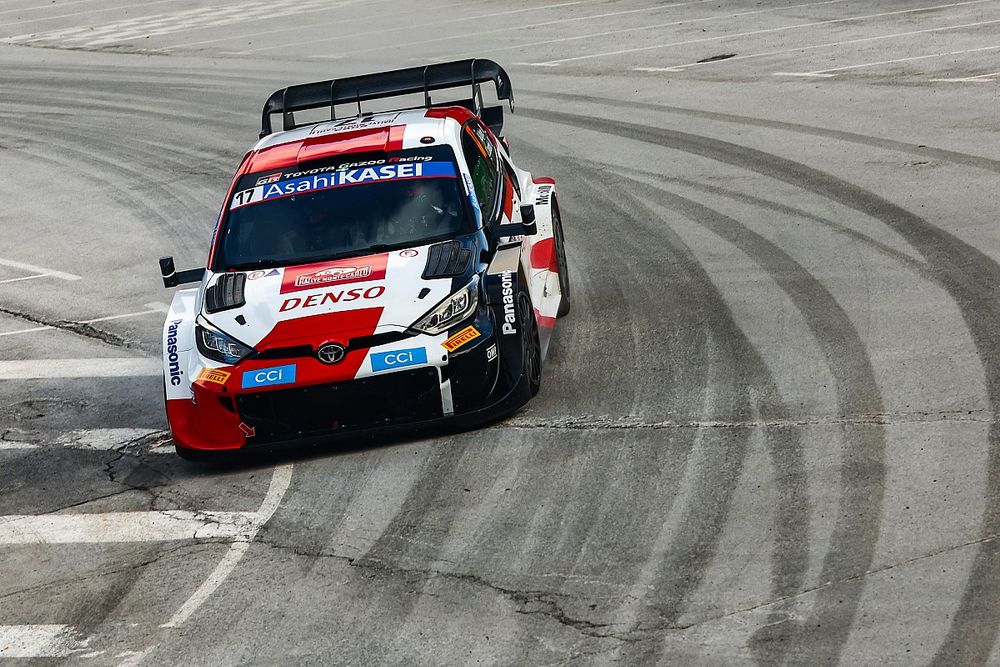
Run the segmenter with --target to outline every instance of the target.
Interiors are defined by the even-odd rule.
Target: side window
[[[522,197],[519,183],[516,175],[510,162],[501,156],[501,160],[500,161],[503,167],[509,182],[516,194],[518,201]]]
[[[496,150],[485,131],[477,123],[470,123],[465,126],[462,138],[463,150],[472,179],[474,188],[485,216],[489,216],[493,210],[500,181],[500,177],[496,167]]]

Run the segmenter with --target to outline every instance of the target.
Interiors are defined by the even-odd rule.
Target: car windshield
[[[219,232],[215,270],[264,268],[274,266],[285,266],[409,247],[454,237],[472,231],[475,226],[468,217],[453,155],[447,146],[397,152],[359,161],[357,155],[324,164],[298,165],[280,172],[251,174],[240,178]]]

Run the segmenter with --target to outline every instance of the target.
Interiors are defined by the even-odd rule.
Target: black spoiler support
[[[315,122],[295,124],[294,112],[320,108],[330,108],[330,120],[336,120],[335,110],[336,104],[355,103],[361,116],[361,102],[418,93],[423,93],[425,108],[435,106],[431,98],[431,91],[468,86],[472,88],[472,99],[453,102],[458,105],[465,106],[484,119],[499,136],[503,118],[502,107],[484,108],[480,84],[492,81],[496,85],[497,99],[506,100],[513,111],[514,97],[509,78],[503,68],[494,61],[486,59],[468,59],[291,86],[275,91],[268,99],[263,108],[260,138],[272,134],[271,115],[282,113],[282,129],[288,130]]]

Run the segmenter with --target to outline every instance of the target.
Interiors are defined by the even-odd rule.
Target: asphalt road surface
[[[1000,225],[1000,0],[675,1],[625,0],[230,1],[0,0],[0,657],[91,665],[374,664],[998,664],[1000,621]],[[314,449],[224,465],[189,464],[170,453],[156,359],[167,293],[159,283],[156,257],[173,253],[180,269],[203,265],[214,220],[233,170],[258,133],[260,105],[273,90],[287,84],[471,56],[493,57],[509,69],[519,106],[506,125],[515,160],[536,174],[557,178],[572,269],[574,312],[558,325],[538,398],[497,426],[457,435]]]

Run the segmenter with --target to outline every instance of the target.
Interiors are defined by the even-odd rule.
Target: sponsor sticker
[[[504,320],[501,328],[503,335],[511,335],[517,333],[517,321],[514,304],[513,272],[505,272],[501,274],[501,291],[504,314]]]
[[[477,226],[481,226],[482,222],[482,214],[476,193],[471,178],[468,174],[463,172],[464,180],[470,203],[472,207]]]
[[[289,268],[285,270],[280,291],[282,294],[325,287],[330,285],[381,280],[385,278],[388,253],[360,258],[354,258]]]
[[[276,173],[261,177],[256,182],[257,186],[278,182],[280,180],[282,175],[281,172],[276,172]]]
[[[352,118],[318,125],[312,128],[309,134],[315,136],[319,135],[334,134],[353,131],[364,130],[391,126],[399,114],[397,114],[387,117],[378,119],[370,118]]]
[[[495,343],[489,346],[486,350],[487,361],[494,361],[497,357],[497,347]]]
[[[223,385],[232,374],[228,372],[210,368],[203,368],[198,375],[197,380]]]
[[[374,182],[417,178],[456,177],[455,167],[450,161],[432,161],[428,162],[383,164],[379,166],[344,169],[264,184],[235,193],[229,209],[236,209],[244,206],[282,197],[340,187]]]
[[[535,201],[535,205],[541,206],[545,206],[549,204],[553,187],[552,185],[543,185],[538,187],[537,194]]]
[[[166,347],[169,375],[169,381],[172,386],[177,386],[181,384],[181,379],[182,371],[180,370],[179,355],[177,347],[177,334],[179,325],[183,320],[174,320],[168,325],[167,330]]]
[[[296,382],[296,364],[280,366],[259,369],[244,372],[242,376],[242,389],[257,387],[290,384]]]
[[[271,269],[270,271],[262,270],[256,270],[248,273],[246,277],[250,280],[254,280],[265,277],[269,277],[279,275],[279,271],[276,269]]]
[[[371,354],[371,363],[373,372],[377,372],[425,363],[427,362],[426,348],[411,348]]]
[[[481,333],[474,327],[470,325],[465,328],[443,342],[442,345],[450,352],[454,351],[471,341],[481,336]]]
[[[312,294],[306,297],[290,297],[285,299],[279,308],[279,312],[284,312],[301,308],[311,308],[328,304],[349,303],[360,299],[373,300],[377,299],[385,293],[385,286],[377,285],[366,289],[360,288],[333,290],[322,293]]]
[[[406,258],[410,258],[418,256],[419,252],[413,249],[407,249],[399,252],[399,256]]]

